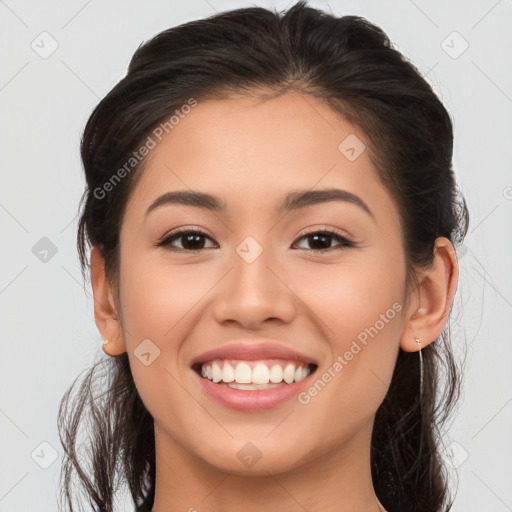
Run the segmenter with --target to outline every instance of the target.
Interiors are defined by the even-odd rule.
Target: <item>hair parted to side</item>
[[[469,217],[465,201],[457,190],[452,167],[453,130],[449,114],[418,70],[394,47],[383,30],[357,15],[337,17],[299,2],[283,13],[256,7],[231,10],[165,30],[136,49],[126,76],[96,106],[84,130],[81,151],[87,186],[80,203],[81,212],[77,242],[83,277],[87,277],[89,247],[98,245],[105,258],[107,278],[118,291],[119,231],[127,201],[143,171],[147,158],[143,160],[101,199],[95,193],[130,157],[157,126],[193,97],[197,101],[243,94],[267,98],[294,90],[325,101],[344,118],[358,126],[368,138],[367,152],[384,185],[389,189],[399,209],[408,271],[407,286],[417,285],[414,271],[432,264],[436,237],[444,236],[458,245],[466,235]],[[73,476],[76,472],[80,488],[95,511],[113,512],[116,489],[120,484],[127,485],[139,511],[150,511],[154,501],[155,459],[153,420],[139,397],[130,370],[127,353],[93,364],[72,398],[78,377],[63,397],[59,411],[59,434],[66,453],[61,474],[63,497],[74,512]],[[418,354],[400,350],[389,390],[376,415],[371,448],[372,477],[377,497],[389,511],[398,506],[413,512],[449,511],[451,499],[439,446],[443,428],[460,394],[461,376],[450,346],[450,324],[438,339],[422,349],[425,381],[420,402]],[[79,427],[88,424],[88,444],[79,443]]]

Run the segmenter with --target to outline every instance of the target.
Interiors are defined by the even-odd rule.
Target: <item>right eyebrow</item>
[[[226,209],[226,205],[218,198],[210,194],[197,191],[172,191],[159,196],[148,208],[145,213],[146,216],[155,209],[164,205],[171,204],[179,204],[203,208],[214,211],[222,211]]]

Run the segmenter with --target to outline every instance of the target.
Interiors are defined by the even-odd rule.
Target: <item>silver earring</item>
[[[109,343],[109,341],[110,340],[106,339],[104,340],[103,341],[103,345],[105,345]]]
[[[419,352],[420,370],[420,398],[421,398],[423,387],[423,363],[421,349],[421,342],[419,338],[414,338],[415,342],[418,344],[419,348]]]

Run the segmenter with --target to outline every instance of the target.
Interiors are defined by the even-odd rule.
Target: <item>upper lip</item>
[[[276,359],[280,359],[303,362],[304,363],[318,365],[315,359],[290,348],[282,344],[268,341],[261,341],[257,342],[251,341],[239,341],[227,344],[221,347],[204,352],[193,359],[191,365],[192,366],[216,359],[255,360]]]

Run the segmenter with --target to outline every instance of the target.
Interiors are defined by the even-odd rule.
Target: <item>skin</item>
[[[372,166],[366,150],[353,162],[338,150],[340,142],[352,133],[364,142],[366,137],[319,100],[292,92],[267,101],[243,96],[201,102],[151,151],[151,159],[129,201],[121,227],[120,286],[119,298],[105,277],[103,256],[97,247],[91,252],[91,277],[95,301],[95,321],[104,339],[110,340],[103,350],[112,357],[128,351],[134,379],[142,400],[154,419],[157,463],[155,511],[262,511],[382,511],[373,490],[370,468],[370,443],[374,416],[388,389],[399,348],[417,352],[416,336],[424,347],[438,337],[444,328],[458,281],[458,266],[453,245],[445,238],[438,238],[433,266],[419,273],[419,288],[405,290],[405,257],[397,207]],[[316,374],[321,376],[365,328],[373,325],[395,302],[404,306],[307,405],[293,399],[271,410],[250,413],[230,410],[208,398],[189,366],[193,356],[237,339],[272,338],[313,357],[320,363]],[[359,196],[370,208],[374,217],[350,202],[331,201],[278,215],[274,209],[289,191],[340,188]],[[226,212],[213,212],[187,205],[165,205],[144,216],[149,205],[164,192],[191,189],[216,195],[227,204]],[[208,237],[200,239],[205,247],[196,254],[185,251],[187,239],[177,238],[171,247],[154,247],[162,236],[181,226],[207,231]],[[304,236],[305,227],[314,232],[333,228],[357,242],[354,247],[341,247],[336,237],[319,244]],[[134,350],[147,337],[162,351],[148,367],[135,358]],[[251,264],[240,257],[235,249],[249,235],[261,245],[263,253]],[[250,441],[261,451],[261,459],[250,468],[241,463],[236,453]],[[329,247],[317,255],[307,249]]]

